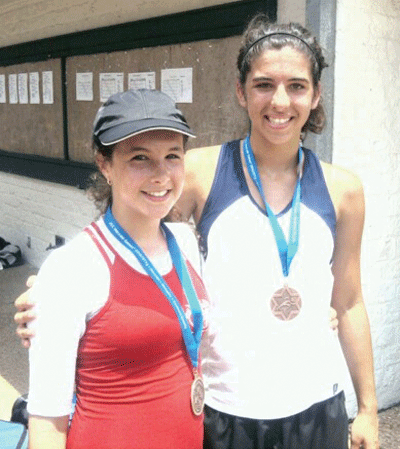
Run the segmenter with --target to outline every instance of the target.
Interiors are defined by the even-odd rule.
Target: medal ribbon
[[[264,202],[267,213],[276,241],[281,262],[283,274],[286,278],[289,273],[291,263],[298,249],[299,243],[300,211],[301,194],[300,179],[300,173],[298,168],[298,177],[292,201],[292,210],[290,219],[289,238],[288,243],[282,229],[275,215],[269,206],[266,200],[253,151],[250,142],[250,138],[248,135],[244,141],[243,150],[246,163],[251,178],[258,190]],[[302,167],[304,155],[302,148],[299,145],[299,167]]]
[[[163,224],[161,224],[162,229],[166,236],[169,251],[171,256],[172,262],[176,270],[184,292],[191,309],[193,320],[193,333],[181,305],[173,292],[155,267],[139,246],[126,232],[115,219],[109,207],[104,217],[105,223],[110,232],[127,248],[134,254],[146,272],[152,279],[166,297],[174,310],[179,322],[186,348],[192,362],[193,367],[197,369],[200,343],[203,329],[203,317],[199,301],[189,274],[186,263],[183,257],[175,238],[170,230]]]

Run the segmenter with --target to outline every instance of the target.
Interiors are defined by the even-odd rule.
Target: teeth
[[[161,197],[166,195],[168,191],[166,190],[158,192],[147,192],[148,195],[157,197]]]
[[[269,117],[269,121],[273,124],[274,124],[278,125],[287,123],[290,119],[291,118],[273,118]]]

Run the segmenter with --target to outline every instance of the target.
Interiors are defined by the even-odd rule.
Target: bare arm
[[[52,417],[30,416],[29,421],[29,449],[65,449],[66,445],[67,433],[69,416],[56,417]]]
[[[358,405],[358,414],[352,426],[352,443],[351,448],[377,449],[379,445],[378,440],[378,423],[371,338],[369,322],[362,296],[360,266],[361,241],[364,222],[364,196],[361,184],[355,176],[347,172],[338,170],[335,174],[333,199],[337,207],[337,230],[332,270],[334,275],[334,283],[332,299],[332,305],[338,313],[339,325],[339,337],[349,369],[357,397]]]
[[[214,179],[216,167],[220,150],[220,145],[215,146],[189,150],[185,157],[185,180],[184,189],[180,198],[176,206],[178,213],[182,219],[186,221],[193,217],[196,223],[200,220],[204,205],[211,189],[212,183]]]

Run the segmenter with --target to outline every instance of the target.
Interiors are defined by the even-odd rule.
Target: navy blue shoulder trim
[[[204,207],[199,223],[197,225],[197,230],[200,236],[200,247],[205,258],[207,251],[207,237],[212,224],[219,214],[237,199],[246,194],[247,190],[246,183],[240,157],[240,140],[235,140],[222,144],[212,186]]]
[[[333,240],[335,240],[336,220],[336,213],[325,180],[320,162],[316,154],[309,149],[303,148],[305,156],[303,175],[301,182],[301,200],[304,205],[315,212],[325,221],[332,233]]]
[[[200,246],[204,256],[207,257],[207,241],[209,232],[213,223],[223,211],[239,198],[249,194],[241,161],[240,152],[240,140],[235,140],[222,145],[212,186],[204,207],[197,229],[200,236]],[[335,239],[336,217],[334,208],[325,180],[319,159],[311,150],[304,148],[305,160],[303,174],[301,182],[301,200],[304,205],[319,215],[325,222],[331,231],[333,239]],[[286,212],[290,205],[282,213]]]

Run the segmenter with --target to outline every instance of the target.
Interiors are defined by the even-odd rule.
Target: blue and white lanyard
[[[249,135],[244,141],[243,149],[245,159],[250,176],[257,188],[264,202],[267,213],[276,241],[281,262],[283,274],[285,278],[289,275],[290,265],[297,252],[299,245],[300,211],[301,196],[300,175],[298,177],[292,201],[292,209],[290,221],[289,240],[287,243],[282,229],[275,215],[269,206],[266,200],[254,155],[250,142]],[[302,148],[299,145],[299,167],[302,166],[304,155]]]
[[[200,304],[191,279],[184,259],[175,238],[170,230],[163,224],[161,224],[162,229],[165,234],[169,251],[171,256],[172,262],[176,270],[184,292],[190,306],[193,318],[193,333],[181,305],[173,292],[141,248],[137,244],[126,232],[115,219],[109,207],[104,217],[105,224],[111,233],[126,247],[134,254],[146,272],[156,284],[169,301],[175,312],[179,322],[187,351],[192,362],[193,367],[197,369],[198,363],[199,350],[203,328],[203,317]]]

